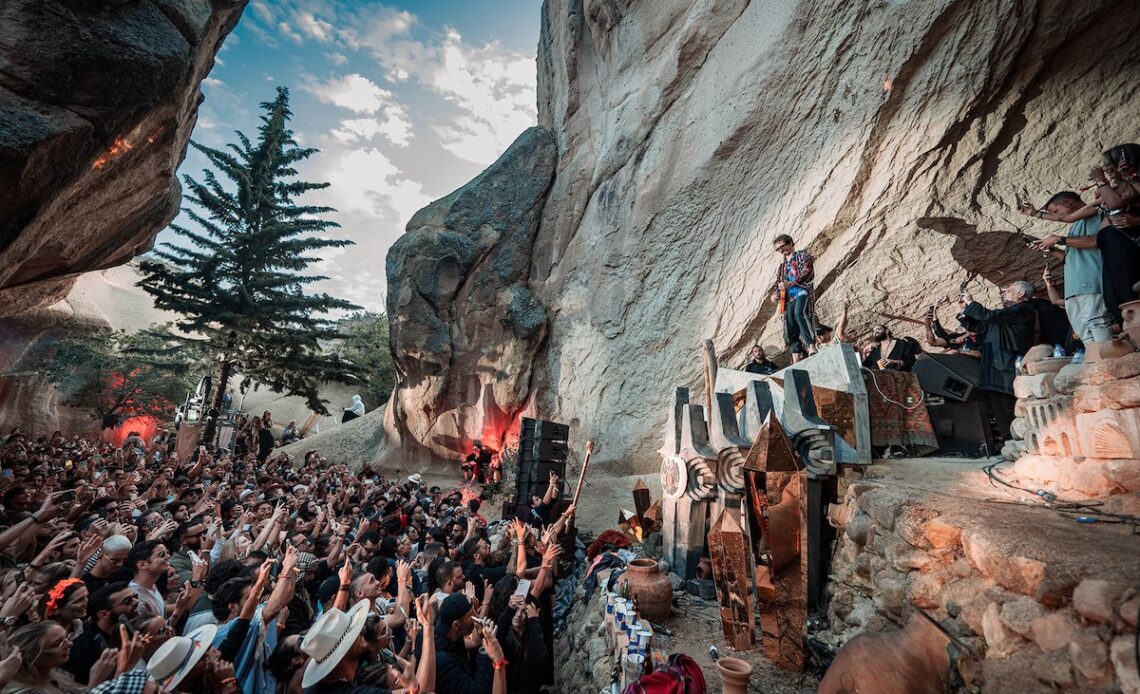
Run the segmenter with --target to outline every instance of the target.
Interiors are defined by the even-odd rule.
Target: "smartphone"
[[[199,564],[204,563],[203,561],[197,554],[194,550],[188,550],[188,554],[193,564]]]
[[[519,579],[518,585],[513,594],[515,596],[525,597],[529,593],[531,585],[531,581],[527,579]]]
[[[167,511],[166,511],[162,514],[165,519],[165,520],[169,521],[173,519],[171,512]]]
[[[118,620],[120,624],[124,626],[127,632],[129,638],[133,638],[136,634],[137,630],[131,623],[129,619],[126,615],[120,615]]]
[[[71,501],[75,499],[76,493],[74,489],[63,492],[59,495],[58,500],[62,502],[67,501]]]

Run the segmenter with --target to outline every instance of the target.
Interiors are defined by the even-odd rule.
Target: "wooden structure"
[[[728,646],[739,651],[749,651],[755,646],[755,634],[753,626],[754,604],[752,589],[752,575],[754,568],[744,531],[737,518],[738,511],[734,509],[723,509],[708,534],[711,563],[725,640]]]

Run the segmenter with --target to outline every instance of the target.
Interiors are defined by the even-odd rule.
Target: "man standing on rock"
[[[815,352],[816,348],[814,305],[814,262],[812,256],[805,250],[796,251],[792,237],[782,233],[774,241],[774,249],[784,257],[774,288],[784,316],[785,341],[794,363]]]
[[[1087,248],[1069,247],[1068,242],[1071,238],[1096,237],[1101,224],[1101,217],[1090,206],[1082,217],[1071,224],[1066,237],[1051,235],[1034,245],[1044,250],[1052,250],[1054,245],[1064,245],[1064,306],[1074,332],[1084,344],[1107,342],[1111,340],[1110,319],[1102,292],[1102,264],[1101,251],[1094,247]],[[1044,206],[1044,214],[1038,215],[1032,204],[1021,208],[1023,214],[1061,220],[1070,219],[1086,207],[1079,195],[1071,190],[1054,194]]]

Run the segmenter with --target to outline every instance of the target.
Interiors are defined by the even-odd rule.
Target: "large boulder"
[[[238,21],[247,0],[8,0],[0,5],[0,316],[22,312],[63,299],[79,273],[119,265],[151,247],[154,237],[178,213],[181,189],[173,174],[183,158],[201,99],[200,83],[208,73],[224,38]]]
[[[392,444],[400,447],[403,462],[425,468],[465,454],[476,439],[498,448],[531,394],[531,371],[546,332],[547,314],[528,288],[532,246],[542,207],[554,173],[556,154],[555,139],[547,128],[535,127],[525,131],[495,163],[470,183],[417,213],[407,225],[407,233],[387,252],[389,338],[395,358],[397,384],[385,418]]]
[[[390,306],[394,321],[413,320],[432,300],[430,333],[442,364],[482,364],[485,370],[461,373],[486,388],[491,377],[516,400],[520,383],[529,388],[526,412],[572,424],[574,439],[599,438],[596,463],[624,472],[653,470],[674,385],[700,386],[702,340],[711,337],[725,365],[742,365],[753,342],[779,348],[781,329],[769,292],[779,263],[771,242],[786,232],[816,256],[819,318],[833,325],[844,296],[852,301],[851,330],[857,335],[888,313],[917,318],[936,295],[955,295],[963,282],[987,306],[997,304],[997,286],[1021,278],[1040,283],[1042,257],[1026,248],[1024,231],[1039,236],[1065,227],[1026,219],[1015,208],[1027,193],[1040,206],[1050,192],[1080,187],[1107,145],[1135,139],[1140,96],[1124,66],[1140,60],[1140,41],[1120,40],[1140,32],[1140,5],[1099,0],[1075,4],[1061,0],[886,2],[867,0],[690,1],[548,0],[544,3],[538,61],[539,122],[557,138],[558,168],[538,225],[526,286],[547,313],[547,336],[532,363],[487,357],[494,341],[453,340],[465,310],[444,291]],[[398,412],[409,412],[420,397],[427,415],[409,415],[405,431],[433,449],[454,443],[426,425],[473,396],[453,370],[446,380],[412,371],[397,390]],[[917,334],[914,324],[894,321],[896,333]],[[405,282],[396,276],[394,296]]]

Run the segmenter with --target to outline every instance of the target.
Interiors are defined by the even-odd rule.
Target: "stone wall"
[[[1004,456],[1015,461],[1010,476],[1012,481],[1035,490],[1041,489],[1065,500],[1099,499],[1112,510],[1140,516],[1140,352],[1104,359],[1094,363],[1074,364],[1043,357],[1040,353],[1049,349],[1040,345],[1026,357],[1027,374],[1016,378],[1014,386],[1018,399],[1011,431],[1014,437],[1003,450]]]
[[[957,640],[965,656],[952,663],[959,684],[954,690],[980,685],[982,692],[1140,692],[1133,646],[1140,603],[1140,541],[1107,526],[1089,527],[1043,508],[1028,509],[1024,503],[1002,503],[1001,493],[989,487],[981,473],[968,473],[965,483],[975,494],[921,476],[879,475],[875,466],[866,479],[851,486],[846,497],[851,512],[833,559],[829,630],[821,635],[830,643],[840,646],[861,632],[890,630],[905,624],[909,609],[920,608],[938,620]],[[984,497],[988,488],[998,500]]]

